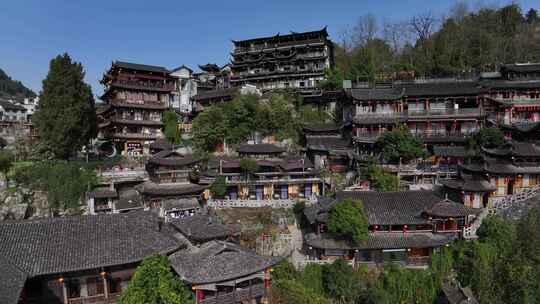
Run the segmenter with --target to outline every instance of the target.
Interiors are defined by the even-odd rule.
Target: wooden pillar
[[[63,278],[60,278],[60,281],[62,285],[62,290],[63,300],[64,304],[68,304],[68,298],[66,284]]]
[[[104,289],[104,295],[105,299],[107,299],[109,298],[109,294],[107,281],[106,274],[108,274],[104,271],[103,271],[99,274],[101,275]]]

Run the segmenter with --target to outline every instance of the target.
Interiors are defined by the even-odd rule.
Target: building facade
[[[244,84],[253,84],[263,91],[292,88],[302,92],[309,92],[315,90],[319,81],[323,80],[325,69],[333,67],[333,45],[329,38],[325,27],[321,30],[283,35],[278,34],[274,36],[237,41],[233,41],[234,47],[231,62],[232,77],[231,84],[237,86]]]
[[[112,141],[116,144],[118,150],[126,156],[136,157],[148,153],[149,145],[160,136],[162,125],[162,114],[169,106],[170,93],[175,90],[175,79],[170,76],[168,70],[162,67],[116,61],[105,74],[101,82],[105,87],[105,91],[101,99],[108,105],[98,113],[99,127],[99,138]]]

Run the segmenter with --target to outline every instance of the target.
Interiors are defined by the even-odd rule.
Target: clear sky
[[[283,33],[315,30],[327,25],[331,38],[335,39],[341,30],[355,23],[359,16],[370,13],[380,20],[403,20],[419,13],[430,11],[437,16],[442,16],[457,0],[249,0],[202,0],[196,1],[174,0],[0,0],[0,67],[15,79],[19,80],[38,93],[41,88],[41,82],[47,72],[50,59],[60,53],[67,52],[77,61],[82,62],[86,70],[86,80],[98,96],[103,91],[98,81],[113,60],[118,60],[157,65],[173,68],[184,64],[196,69],[198,64],[213,62],[221,65],[227,63],[232,46],[230,39],[238,40]],[[511,2],[503,0],[467,1],[472,9],[479,4],[499,5]],[[540,9],[540,0],[519,0],[523,10],[533,7]]]

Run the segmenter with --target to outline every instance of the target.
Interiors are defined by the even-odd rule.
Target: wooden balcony
[[[140,101],[134,102],[136,101],[118,100],[114,100],[110,101],[111,106],[112,105],[118,107],[128,108],[147,109],[164,110],[168,108],[168,106],[165,102],[149,101]]]
[[[266,296],[266,290],[263,284],[258,284],[245,288],[241,289],[237,289],[233,292],[224,294],[217,293],[215,296],[206,298],[196,302],[202,304],[229,304],[244,303],[249,301],[255,299],[261,298]]]
[[[102,294],[103,295],[87,296],[89,297],[74,298],[68,299],[68,304],[113,304],[117,302],[120,296],[120,292],[115,294],[110,294],[107,298]]]
[[[113,133],[112,136],[115,139],[143,139],[154,140],[157,138],[157,134],[152,134],[134,133]]]
[[[150,91],[169,92],[174,90],[174,84],[170,84],[146,82],[139,81],[121,80],[117,80],[111,83],[111,87],[119,87],[128,89],[145,90]]]

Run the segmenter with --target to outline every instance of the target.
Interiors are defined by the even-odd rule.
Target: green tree
[[[252,174],[258,171],[258,165],[256,160],[251,158],[249,158],[245,157],[247,158],[242,158],[239,165],[241,169],[244,173],[246,178],[247,178]]]
[[[33,117],[33,121],[40,136],[40,140],[46,143],[56,157],[62,159],[67,159],[75,152],[79,150],[97,135],[97,120],[95,110],[94,100],[90,86],[84,82],[85,73],[81,64],[71,60],[70,56],[66,53],[51,60],[48,76],[43,81],[43,90],[40,95],[40,102]]]
[[[180,144],[181,140],[181,133],[178,127],[178,119],[177,115],[174,111],[170,110],[163,112],[162,122],[163,120],[164,128],[164,134],[168,141],[169,141],[175,144]]]
[[[468,139],[468,143],[470,148],[478,150],[482,147],[487,148],[494,148],[499,146],[504,143],[504,136],[500,129],[496,128],[482,128]]]
[[[193,303],[190,292],[172,271],[169,263],[167,257],[159,255],[153,255],[144,259],[137,269],[127,288],[122,294],[119,301],[120,304],[143,304],[152,303],[175,304],[186,304]]]
[[[510,221],[505,219],[501,216],[489,216],[483,220],[481,225],[477,232],[477,234],[482,242],[488,243],[496,247],[499,254],[504,255],[509,253],[516,247],[514,247],[516,239],[516,229],[514,223]]]
[[[522,218],[518,224],[517,232],[519,246],[525,259],[531,262],[538,267],[540,267],[540,207],[535,207],[530,210],[524,218]]]
[[[209,107],[195,117],[193,121],[192,128],[193,142],[196,148],[200,151],[213,151],[219,143],[222,143],[225,137],[227,126],[226,118],[222,105],[218,106],[213,106]]]
[[[290,303],[301,304],[329,304],[330,302],[322,296],[318,294],[312,290],[308,288],[299,281],[291,280],[283,279],[285,280],[278,280],[274,281],[270,290],[270,303],[286,304]]]
[[[377,146],[381,148],[384,159],[396,163],[400,161],[407,162],[417,158],[424,157],[426,153],[422,146],[422,142],[416,138],[411,134],[406,126],[400,126],[391,131],[384,133],[377,141]]]
[[[322,276],[323,284],[327,293],[333,298],[336,299],[342,303],[355,303],[358,299],[361,291],[359,282],[353,268],[342,259],[338,259],[333,263],[328,265],[324,265],[322,269]]]
[[[257,130],[266,136],[274,135],[280,140],[290,138],[296,140],[300,126],[295,116],[294,96],[285,94],[272,94],[268,99],[260,101],[257,108],[256,119]]]
[[[353,200],[347,198],[333,205],[330,211],[328,221],[328,228],[329,232],[336,233],[348,237],[357,242],[367,239],[369,223],[361,201]]]
[[[318,85],[321,89],[326,90],[338,90],[343,88],[343,73],[337,68],[328,68],[324,70],[325,76],[325,80],[321,81]]]
[[[383,192],[398,191],[399,189],[399,177],[391,172],[386,171],[376,164],[370,164],[367,169],[367,177],[371,183],[371,187],[377,191]]]
[[[223,198],[226,194],[226,184],[225,177],[221,176],[218,176],[212,184],[210,188],[210,190],[212,194],[215,198]]]
[[[5,151],[0,151],[0,173],[1,171],[4,176],[7,187],[9,181],[8,174],[9,171],[13,165],[13,156],[8,152],[4,150]]]
[[[68,211],[74,213],[80,213],[81,202],[86,191],[87,191],[97,184],[97,177],[93,168],[89,168],[75,162],[68,162],[56,161],[54,162],[41,162],[20,168],[14,173],[14,178],[17,184],[30,186],[34,189],[46,192],[48,206],[52,215],[57,214],[61,211]]]

